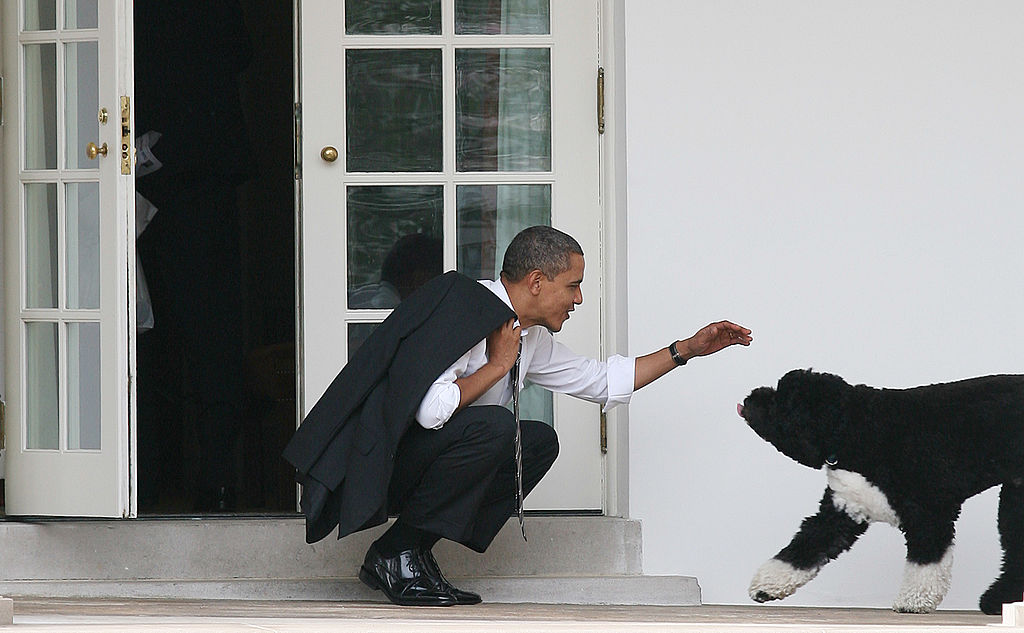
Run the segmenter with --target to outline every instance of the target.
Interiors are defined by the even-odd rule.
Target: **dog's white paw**
[[[817,575],[819,568],[807,569],[799,569],[786,562],[773,558],[763,564],[754,575],[749,588],[749,594],[752,599],[758,602],[764,602],[784,598],[790,595]]]
[[[919,602],[912,600],[905,602],[899,596],[891,608],[896,612],[901,613],[913,613],[924,614],[934,612],[937,606],[937,602],[933,604],[926,600]]]
[[[893,605],[893,610],[902,613],[930,613],[934,611],[945,596],[950,586],[952,565],[952,545],[947,551],[942,560],[937,563],[924,565],[909,562],[905,564],[904,575],[902,585]]]

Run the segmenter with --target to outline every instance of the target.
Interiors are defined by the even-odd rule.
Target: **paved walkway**
[[[628,633],[697,632],[711,633],[777,631],[788,633],[843,633],[874,632],[965,633],[1011,631],[1024,631],[1024,627],[1004,627],[1001,618],[965,611],[941,611],[927,615],[907,615],[881,609],[836,609],[765,606],[721,606],[677,607],[544,605],[528,604],[484,604],[467,607],[435,608],[406,608],[380,603],[286,601],[87,600],[18,598],[14,603],[14,625],[0,629],[29,633],[40,631],[136,633],[158,632],[369,633],[429,633],[437,631],[496,633],[560,633],[600,631],[619,631]]]

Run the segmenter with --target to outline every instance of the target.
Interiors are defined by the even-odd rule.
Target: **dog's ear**
[[[849,387],[845,381],[837,376],[808,370],[793,370],[781,378],[778,384],[776,402],[778,418],[786,421],[788,439],[785,453],[796,461],[813,468],[819,468],[824,464],[826,457],[837,447],[831,446],[843,422],[842,403],[845,390]]]
[[[779,381],[777,389],[779,405],[786,410],[801,413],[809,413],[818,417],[832,418],[838,415],[842,399],[849,386],[841,377],[832,374],[815,372],[811,370],[793,370],[784,375]]]

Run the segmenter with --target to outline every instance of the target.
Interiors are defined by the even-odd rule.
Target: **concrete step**
[[[305,544],[302,518],[161,519],[157,520],[0,522],[0,594],[9,596],[355,600],[381,600],[381,595],[363,586],[355,577],[367,548],[386,526],[361,532],[340,540],[329,538],[313,545]],[[701,603],[697,580],[687,577],[655,577],[642,575],[640,522],[613,517],[531,516],[526,519],[529,542],[523,542],[516,520],[508,523],[485,554],[478,554],[451,542],[441,541],[434,553],[449,578],[468,589],[479,591],[491,601],[579,604],[647,604],[692,605]]]
[[[368,588],[356,579],[341,578],[333,580],[266,579],[174,580],[87,581],[83,580],[45,581],[0,581],[0,595],[17,598],[40,598],[91,599],[110,598],[129,599],[338,601],[359,603],[386,602],[384,595]],[[679,576],[620,576],[616,577],[522,577],[450,578],[457,586],[480,593],[488,603],[694,606],[700,604],[700,590],[695,578]]]

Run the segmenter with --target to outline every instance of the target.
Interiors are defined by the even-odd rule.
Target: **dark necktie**
[[[512,398],[513,402],[513,410],[516,426],[516,431],[514,444],[515,466],[516,500],[516,510],[522,534],[525,542],[526,538],[524,519],[524,501],[522,481],[522,444],[519,405],[519,380],[522,344],[522,340],[520,339],[516,360],[510,374],[513,392]]]

